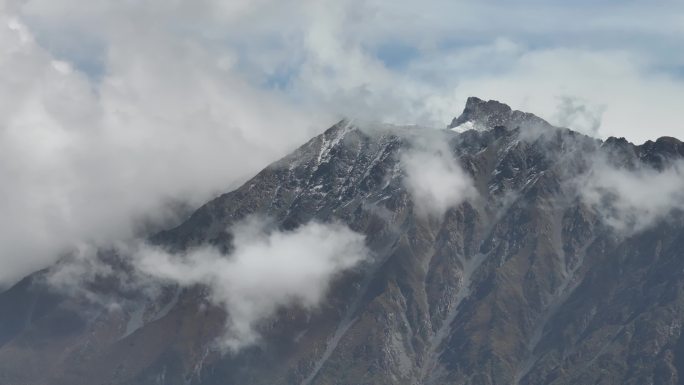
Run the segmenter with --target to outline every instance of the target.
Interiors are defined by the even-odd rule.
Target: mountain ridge
[[[637,233],[619,234],[577,189],[582,177],[595,171],[595,159],[607,158],[616,170],[642,168],[664,170],[684,156],[684,144],[666,137],[637,146],[615,137],[603,141],[551,125],[532,114],[515,111],[500,102],[469,98],[463,113],[450,124],[451,129],[472,120],[488,129],[464,131],[407,129],[399,127],[359,127],[344,119],[237,188],[210,201],[178,226],[151,237],[151,243],[177,252],[208,244],[230,254],[234,237],[226,229],[253,215],[268,215],[281,230],[292,230],[312,221],[336,221],[365,236],[374,259],[337,277],[319,309],[284,308],[258,325],[263,341],[229,355],[212,350],[212,341],[221,336],[227,314],[208,300],[205,288],[168,286],[157,301],[83,318],[90,305],[28,281],[0,295],[0,314],[26,314],[13,320],[0,318],[0,380],[26,383],[205,384],[464,384],[679,383],[684,360],[680,318],[684,313],[684,279],[674,272],[684,269],[679,250],[684,249],[684,221],[677,209]],[[477,193],[433,216],[422,214],[406,183],[406,157],[416,152],[462,168]],[[31,373],[27,365],[42,358],[50,363],[42,373]],[[41,312],[18,311],[17,303],[34,303]],[[65,329],[51,330],[50,324],[68,325]],[[601,183],[596,190],[604,199]],[[104,293],[112,287],[101,283]]]

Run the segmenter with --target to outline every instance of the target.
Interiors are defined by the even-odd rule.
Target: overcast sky
[[[169,208],[176,201],[199,204],[218,192],[227,190],[344,116],[396,123],[443,127],[461,111],[467,96],[501,100],[515,108],[536,113],[549,121],[600,137],[624,136],[636,143],[666,135],[682,137],[684,89],[684,7],[683,1],[480,1],[426,0],[422,1],[282,0],[0,0],[0,259],[0,286],[53,261],[56,255],[80,244],[99,244],[132,237],[140,219],[163,222],[174,214]]]

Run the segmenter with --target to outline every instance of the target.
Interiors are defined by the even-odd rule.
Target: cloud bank
[[[231,66],[242,79],[296,103],[314,106],[315,110],[404,124],[445,125],[462,107],[467,96],[498,99],[517,109],[535,112],[553,123],[574,123],[556,115],[568,98],[581,101],[587,110],[603,110],[599,136],[619,135],[640,142],[654,135],[676,135],[682,116],[676,106],[684,92],[683,54],[678,49],[683,31],[684,6],[680,1],[667,0],[657,5],[631,3],[618,6],[610,1],[570,3],[523,0],[514,6],[502,3],[435,0],[420,3],[404,0],[394,2],[347,0],[231,1],[229,6],[217,0],[118,2],[106,0],[92,1],[86,7],[74,0],[31,0],[14,7],[14,13],[27,23],[50,52],[94,74],[113,73],[112,57],[122,61],[156,54],[162,62],[173,59],[157,47],[171,42],[221,57],[224,66]],[[557,22],[572,19],[573,23]]]
[[[0,15],[0,177],[3,181],[0,190],[0,261],[0,287],[48,265],[62,255],[86,244],[100,246],[138,236],[142,224],[163,224],[174,219],[178,205],[196,206],[220,192],[224,192],[295,147],[325,125],[321,121],[248,84],[224,65],[221,57],[169,39],[154,40],[154,34],[110,47],[106,74],[96,83],[69,63],[58,60],[39,45],[25,25],[19,19]]]

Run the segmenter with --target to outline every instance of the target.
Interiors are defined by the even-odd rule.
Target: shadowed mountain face
[[[323,304],[313,311],[291,306],[258,323],[261,341],[238,351],[221,354],[213,343],[224,333],[225,312],[208,302],[205,288],[166,286],[154,298],[125,290],[119,282],[89,282],[91,290],[120,299],[124,305],[106,308],[75,294],[68,295],[43,283],[48,271],[37,273],[0,295],[0,384],[505,384],[684,384],[684,341],[681,337],[684,303],[684,216],[676,206],[645,226],[628,231],[605,218],[619,199],[607,193],[598,203],[582,198],[598,161],[622,173],[645,169],[657,174],[684,158],[684,144],[669,137],[637,146],[613,137],[605,142],[552,126],[532,114],[514,111],[502,103],[469,98],[464,112],[449,127],[473,123],[478,129],[463,132],[400,127],[361,127],[342,121],[236,189],[209,202],[178,227],[153,236],[151,242],[174,251],[210,244],[229,252],[233,239],[225,229],[254,214],[269,216],[281,229],[293,229],[310,222],[339,222],[364,235],[373,259],[336,277]],[[402,156],[424,141],[445,145],[472,181],[477,194],[437,215],[425,215],[405,184]],[[127,270],[126,262],[109,261],[115,268]]]

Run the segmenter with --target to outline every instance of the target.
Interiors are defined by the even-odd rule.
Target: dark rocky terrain
[[[343,120],[285,158],[269,166],[244,185],[207,203],[179,226],[151,237],[153,243],[178,251],[207,243],[230,251],[229,226],[254,213],[269,215],[282,229],[292,229],[311,221],[338,221],[363,234],[374,258],[336,278],[323,306],[314,311],[286,307],[259,325],[263,340],[236,353],[221,354],[211,348],[213,340],[222,333],[226,313],[208,304],[203,287],[167,287],[154,302],[106,280],[90,283],[93,290],[126,298],[126,306],[107,310],[79,296],[55,290],[41,279],[48,271],[33,274],[0,295],[0,384],[34,385],[61,384],[303,384],[684,384],[684,217],[679,207],[639,231],[621,232],[607,224],[600,211],[581,198],[582,179],[598,156],[617,168],[662,170],[684,157],[684,144],[670,137],[637,146],[615,137],[604,141],[552,126],[532,114],[514,111],[504,104],[470,98],[464,111],[450,127],[472,121],[478,129],[463,132],[387,126],[361,127]],[[443,216],[421,216],[404,184],[400,156],[424,135],[445,144],[472,180],[479,195],[447,210]]]

